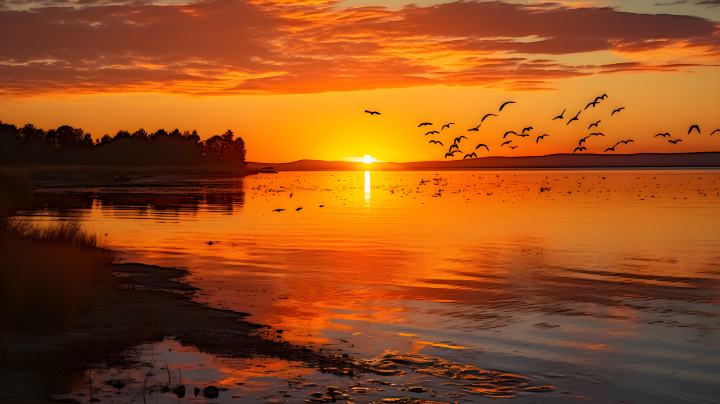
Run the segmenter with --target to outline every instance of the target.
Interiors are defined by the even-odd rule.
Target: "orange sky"
[[[606,136],[587,139],[587,152],[602,152],[624,138],[634,143],[618,146],[617,153],[720,150],[720,133],[709,134],[720,127],[720,22],[714,1],[689,0],[681,4],[661,5],[640,0],[629,7],[615,0],[578,2],[422,2],[417,5],[364,0],[336,2],[318,1],[214,0],[182,4],[145,2],[0,0],[0,37],[11,39],[0,50],[0,120],[18,125],[32,123],[47,130],[64,124],[80,127],[97,137],[120,130],[197,129],[203,139],[230,129],[247,141],[249,161],[282,162],[306,158],[334,160],[367,154],[386,161],[441,160],[455,136],[467,135],[461,148],[469,154],[479,142],[488,144],[490,151],[478,150],[478,156],[525,155],[572,152],[582,137],[599,130]],[[514,151],[501,146],[503,133],[533,126],[530,138],[513,138]],[[432,137],[446,146],[430,145],[424,133],[451,121],[457,124]],[[578,121],[567,125],[567,120],[604,92],[609,98],[581,113]],[[517,101],[481,124],[479,132],[468,132],[486,113],[495,113],[504,101]],[[654,135],[667,132],[683,141],[675,145]],[[699,124],[702,134],[686,134],[691,124]],[[565,120],[551,120],[566,108]],[[381,111],[381,116],[368,116],[366,109]],[[423,121],[434,122],[432,127],[417,128]],[[588,130],[589,123],[601,121],[597,129]],[[627,108],[611,117],[613,108]],[[537,143],[536,135],[551,135]]]

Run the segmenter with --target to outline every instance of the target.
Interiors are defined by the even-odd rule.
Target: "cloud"
[[[698,17],[625,13],[609,8],[586,7],[572,8],[559,3],[519,4],[465,1],[422,7],[412,5],[395,10],[374,6],[335,9],[335,1],[279,2],[236,0],[210,0],[178,5],[104,0],[61,0],[23,11],[6,9],[29,0],[0,0],[5,7],[0,13],[0,37],[8,38],[0,49],[0,96],[11,97],[124,92],[158,92],[194,95],[251,94],[292,94],[440,85],[459,86],[490,86],[515,90],[552,89],[554,80],[627,71],[673,71],[716,58],[720,49],[720,36],[715,22]],[[598,64],[573,65],[553,59],[562,55],[606,51],[631,59],[633,65],[609,67]]]

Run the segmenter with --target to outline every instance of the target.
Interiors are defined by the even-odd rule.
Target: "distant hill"
[[[262,163],[248,162],[248,168],[255,170],[271,167],[275,171],[363,171],[367,170],[380,171],[443,170],[476,169],[528,169],[605,168],[665,168],[720,167],[720,152],[701,152],[697,153],[650,153],[628,154],[558,154],[543,156],[503,157],[486,157],[462,160],[444,161],[427,161],[400,163],[390,162],[375,162],[369,165],[358,162],[314,160],[303,160],[287,163]]]

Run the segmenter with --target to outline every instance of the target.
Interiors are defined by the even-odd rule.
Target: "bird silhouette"
[[[453,148],[457,148],[455,149],[459,150],[459,148],[457,144],[454,144],[450,146],[449,151],[449,152],[452,151]]]
[[[543,134],[545,135],[538,136],[536,140],[536,143],[539,143],[539,140],[544,138],[545,137],[550,135],[547,134]]]
[[[495,114],[487,114],[481,119],[481,124],[487,117],[494,116],[499,116]]]
[[[508,144],[512,142],[512,140],[508,140],[508,141],[502,143],[501,146],[501,147],[505,145],[506,144]]]
[[[582,152],[583,150],[587,150],[586,147],[576,147],[573,152],[574,154],[576,151],[580,151]]]
[[[467,139],[469,139],[463,135],[462,135],[458,137],[457,136],[454,140],[454,143],[458,143],[460,142],[462,138]]]
[[[442,126],[441,131],[445,129],[443,128],[446,128],[446,126],[449,130],[450,126],[451,125],[455,123],[449,123],[447,124]]]
[[[303,209],[302,207],[299,207],[294,210],[299,211]]]
[[[479,131],[479,129],[480,123],[479,125],[473,128],[466,130],[469,131]]]
[[[457,153],[462,151],[456,150],[455,151],[449,152],[445,154],[445,158],[450,157],[454,157],[454,153]]]
[[[696,129],[699,135],[701,133],[700,129],[698,125],[692,125],[689,130],[688,133],[689,134],[691,133],[693,129]]]
[[[529,127],[523,128],[522,133],[525,133],[527,131],[533,130],[533,127],[531,126]]]
[[[631,142],[635,142],[631,139],[629,140],[625,140],[618,142],[618,144],[621,143],[627,144]]]
[[[613,151],[615,151],[615,147],[616,145],[617,147],[617,143],[615,146],[611,147],[606,149],[604,152]]]
[[[279,208],[277,209],[272,210],[275,212],[280,212],[285,210],[286,209],[282,209]]]
[[[436,140],[433,140],[429,141],[429,143],[440,144],[442,146],[444,146],[442,142]]]
[[[467,154],[462,158],[465,159],[469,157],[476,157],[477,159],[477,156],[475,152],[474,152],[470,154]]]
[[[519,146],[508,146],[513,150]]]
[[[579,111],[576,116],[569,120],[567,124],[566,125],[566,126],[573,121],[577,120],[579,121],[578,117],[582,111]]]
[[[380,113],[376,111],[373,111],[365,110],[365,112],[371,114],[371,116],[375,114],[380,115]]]
[[[677,144],[677,142],[679,142],[683,140],[681,139],[678,139],[674,140],[668,140],[670,143]]]
[[[507,132],[503,135],[503,139],[505,139],[508,134],[512,134],[517,135],[517,133],[513,131],[509,131]]]
[[[324,205],[319,205],[320,208],[324,207]]]
[[[485,144],[478,144],[475,149],[476,150],[481,147],[485,147],[489,153],[489,147]]]
[[[606,136],[602,133],[598,132],[596,133],[592,133],[589,135],[587,136],[601,136],[605,137]]]
[[[607,96],[607,94],[602,94],[604,95],[595,98],[596,103],[599,100],[603,100],[610,97]]]
[[[588,130],[594,126],[597,127],[598,125],[601,121],[599,120],[595,123],[590,124],[590,127],[589,125]]]
[[[612,110],[611,116],[612,116],[616,113],[621,111],[625,109],[625,107],[622,107],[617,109],[613,111]]]
[[[430,134],[438,134],[441,132],[435,131],[432,131],[428,132],[424,135],[426,136]]]
[[[418,127],[420,127],[428,125],[433,125],[433,124],[428,122],[424,122],[418,125]]]
[[[660,136],[663,137],[667,137],[672,136],[668,133],[659,133],[653,137],[657,137]]]
[[[514,104],[516,102],[510,101],[504,103],[500,106],[499,111],[503,111],[502,110],[506,105],[510,104]]]
[[[590,136],[588,136],[585,137],[581,139],[580,138],[579,145],[580,147],[584,141],[585,142],[589,137]]]
[[[587,106],[583,109],[585,110],[592,105],[593,107],[594,108],[598,102],[599,101],[593,101],[586,105]]]
[[[564,119],[564,113],[566,112],[566,108],[559,116],[557,116],[551,120],[561,119]]]
[[[710,136],[711,136],[716,132],[720,132],[720,129],[717,129],[713,131]]]

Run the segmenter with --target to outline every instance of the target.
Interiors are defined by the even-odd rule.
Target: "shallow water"
[[[594,402],[712,403],[718,399],[720,364],[720,173],[716,171],[638,171],[291,172],[244,177],[149,177],[136,179],[117,187],[39,189],[35,209],[20,213],[35,220],[80,219],[103,236],[123,261],[189,268],[192,283],[204,290],[197,298],[214,306],[250,313],[247,320],[283,330],[284,340],[369,359],[385,354],[418,354],[488,370],[508,372],[529,378],[528,386],[553,385],[551,392],[530,393],[519,387],[508,401]],[[230,389],[213,402],[235,402],[243,397],[296,402],[304,391],[287,398],[277,392],[277,379],[284,383],[299,375],[313,381],[330,377],[296,363],[273,360],[272,383],[245,367],[195,352],[214,373],[208,382]],[[397,386],[352,396],[359,403],[388,397],[412,397],[442,401],[483,400],[481,389],[446,385],[447,377],[432,377],[409,370],[408,375],[382,377]],[[352,394],[352,383],[366,383],[373,375],[358,380],[333,376],[331,382]],[[422,383],[440,396],[398,390],[405,383]],[[239,378],[252,385],[234,385]]]

